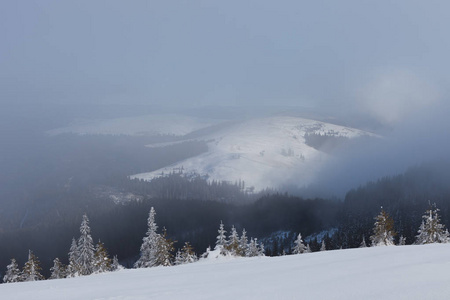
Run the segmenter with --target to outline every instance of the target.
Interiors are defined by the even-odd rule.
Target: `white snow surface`
[[[108,299],[112,300],[137,299],[298,299],[444,299],[450,299],[450,244],[432,244],[416,246],[393,246],[329,251],[279,257],[233,258],[211,259],[181,266],[126,270],[82,277],[35,282],[0,284],[0,299],[33,299],[37,300],[50,299]]]
[[[203,137],[202,139],[208,142],[208,151],[198,156],[184,160],[173,165],[151,172],[132,175],[131,178],[150,180],[161,175],[170,173],[175,169],[183,168],[183,170],[201,175],[209,175],[210,180],[237,182],[243,180],[247,187],[252,186],[257,190],[261,190],[265,188],[276,188],[283,184],[292,184],[298,186],[306,186],[313,182],[318,172],[327,160],[329,155],[305,144],[305,137],[307,133],[353,138],[372,134],[356,129],[298,117],[274,116],[241,122],[215,133]],[[287,179],[293,179],[293,182],[288,182]],[[156,145],[149,145],[150,148]]]
[[[81,121],[66,127],[54,129],[47,132],[50,135],[56,135],[64,133],[73,133],[85,135],[90,134],[126,135],[148,135],[152,136],[169,135],[182,136],[192,132],[218,123],[221,120],[203,119],[184,115],[172,114],[165,115],[150,115],[135,117],[127,117],[102,120]]]

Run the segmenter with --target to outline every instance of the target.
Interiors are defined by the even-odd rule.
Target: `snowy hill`
[[[302,118],[282,116],[270,117],[250,120],[238,123],[214,133],[203,136],[201,139],[207,141],[209,149],[206,153],[180,162],[174,165],[148,173],[137,174],[130,177],[147,180],[181,169],[202,175],[209,175],[209,179],[213,180],[237,182],[244,181],[247,187],[252,186],[259,190],[266,188],[276,188],[283,184],[293,184],[299,186],[310,184],[329,156],[329,154],[306,143],[306,135],[334,138],[338,137],[351,139],[370,134],[360,130]],[[167,146],[163,145],[150,145],[148,147]],[[287,181],[294,178],[292,182]]]
[[[433,244],[417,246],[397,246],[329,251],[279,257],[245,258],[234,258],[202,261],[191,264],[172,267],[159,267],[147,269],[124,270],[116,272],[75,278],[22,283],[0,284],[0,299],[37,299],[191,299],[384,299],[450,299],[450,255],[450,244]]]

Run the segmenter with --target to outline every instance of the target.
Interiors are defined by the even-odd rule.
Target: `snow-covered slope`
[[[68,279],[51,280],[38,282],[4,284],[0,285],[0,299],[16,300],[67,299],[185,299],[344,299],[396,299],[450,299],[450,244],[434,244],[417,246],[396,246],[330,251],[280,257],[248,258],[213,260],[172,267],[160,267],[147,269],[127,270],[104,274]]]
[[[89,134],[136,135],[170,135],[181,136],[206,127],[210,126],[219,122],[219,120],[203,119],[182,115],[169,114],[167,115],[151,115],[136,117],[131,117],[101,120],[79,122],[67,127],[50,130],[47,134],[54,135],[65,133]]]
[[[236,124],[220,131],[203,137],[202,139],[208,141],[209,151],[201,155],[185,160],[171,166],[149,173],[136,174],[130,177],[149,180],[164,173],[166,174],[182,167],[187,172],[193,172],[203,175],[208,174],[211,180],[229,181],[233,182],[243,180],[247,186],[253,186],[258,190],[268,187],[275,188],[283,184],[292,184],[301,186],[310,184],[329,155],[305,144],[305,134],[325,135],[329,136],[353,138],[370,134],[360,130],[302,118],[282,116],[276,116],[246,121]]]

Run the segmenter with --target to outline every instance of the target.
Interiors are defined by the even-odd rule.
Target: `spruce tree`
[[[73,238],[68,256],[69,256],[69,265],[67,266],[66,275],[68,277],[75,277],[79,275],[80,273],[80,268],[78,264],[79,255],[77,243],[75,239],[76,238]]]
[[[232,226],[231,232],[229,236],[228,241],[226,248],[230,253],[234,256],[238,255],[240,242],[238,234],[234,226]]]
[[[257,243],[257,239],[255,239],[251,238],[247,250],[246,256],[249,257],[259,256],[260,252],[260,250]]]
[[[306,246],[306,249],[304,253],[311,253],[312,252],[310,247],[309,242]]]
[[[422,217],[423,220],[420,227],[418,231],[418,235],[416,237],[416,244],[442,243],[449,243],[449,233],[443,224],[441,224],[440,218],[438,213],[440,209],[436,209],[435,204],[431,207],[430,207]]]
[[[41,268],[40,263],[38,259],[33,253],[30,249],[29,251],[28,260],[25,264],[23,268],[21,278],[22,276],[21,281],[33,281],[44,280],[44,276],[40,274]]]
[[[399,240],[399,244],[397,245],[403,246],[401,245],[406,245],[406,236],[405,238],[402,234],[402,236],[400,236]]]
[[[155,221],[156,212],[152,206],[151,208],[147,222],[148,224],[148,229],[146,235],[143,239],[143,242],[140,249],[141,254],[139,259],[134,265],[135,268],[145,268],[152,267],[157,265],[156,259],[158,244],[160,236],[157,232],[158,227]]]
[[[366,248],[367,246],[365,239],[365,237],[363,234],[362,242],[360,244],[359,248]]]
[[[82,222],[80,228],[80,237],[78,241],[78,245],[77,249],[78,253],[78,258],[77,263],[79,270],[80,275],[91,275],[94,271],[94,246],[92,237],[90,233],[89,221],[87,215],[84,213]]]
[[[376,222],[374,224],[374,229],[373,227],[374,234],[370,238],[373,246],[385,246],[394,245],[394,237],[396,234],[394,230],[394,220],[382,209],[379,215],[375,218]]]
[[[52,268],[50,268],[51,274],[52,275],[48,278],[51,279],[58,279],[65,278],[66,276],[66,267],[60,262],[59,258],[56,258],[53,260],[54,264]]]
[[[238,253],[239,256],[246,256],[248,245],[248,240],[246,235],[246,231],[247,230],[243,229],[242,234],[239,240],[239,244]]]
[[[118,260],[117,256],[116,254],[113,258],[111,266],[111,271],[117,271],[123,269],[125,268],[121,265],[120,264]]]
[[[174,243],[171,239],[167,238],[167,233],[165,227],[163,230],[163,235],[159,235],[159,237],[157,243],[157,248],[156,255],[155,266],[171,266],[172,264],[173,254],[171,253],[175,250],[173,245]]]
[[[323,238],[322,241],[320,251],[326,251],[327,250],[326,247],[325,241]]]
[[[110,259],[106,249],[101,241],[99,241],[96,246],[95,250],[94,259],[94,272],[99,273],[107,272],[111,271],[111,259]]]
[[[7,266],[7,270],[6,273],[3,278],[3,282],[6,283],[10,283],[17,282],[21,281],[21,273],[19,269],[18,265],[15,259],[11,259],[11,263]]]
[[[193,249],[189,242],[185,242],[185,243],[183,247],[179,252],[178,250],[175,260],[175,264],[177,265],[191,263],[195,262],[198,260],[197,256],[193,250]]]
[[[292,249],[292,253],[295,254],[300,254],[305,253],[306,249],[307,249],[304,243],[303,242],[302,238],[301,233],[299,233],[296,240],[294,242],[294,246]]]
[[[227,244],[226,236],[226,232],[224,229],[224,225],[221,220],[218,232],[218,235],[216,239],[216,244],[215,248],[216,250],[219,249],[221,250],[221,254],[226,254],[226,250],[225,247]]]

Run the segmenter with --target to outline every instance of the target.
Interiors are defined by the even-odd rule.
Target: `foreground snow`
[[[419,246],[396,246],[330,251],[271,258],[267,257],[211,260],[181,266],[131,270],[124,270],[117,272],[69,279],[51,280],[38,282],[5,284],[0,285],[0,299],[194,299],[424,299],[450,299],[450,244],[435,244]]]

